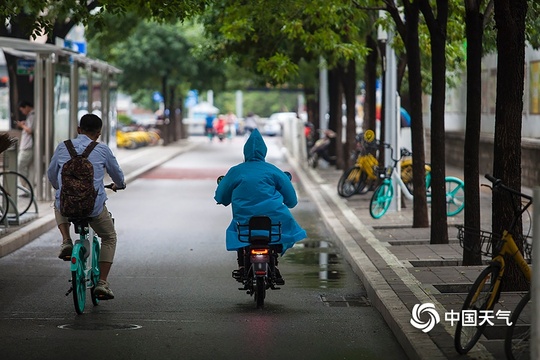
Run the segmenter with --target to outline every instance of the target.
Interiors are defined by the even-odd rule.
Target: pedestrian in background
[[[234,138],[236,136],[238,128],[238,120],[234,113],[231,111],[229,111],[227,115],[227,122],[229,127],[229,131],[230,137]]]
[[[256,118],[255,114],[252,112],[250,112],[246,118],[245,121],[244,127],[245,135],[249,137],[254,130],[257,129],[257,125]]]
[[[24,176],[33,184],[36,184],[33,175],[33,130],[35,119],[35,114],[33,106],[30,102],[24,100],[19,103],[19,110],[26,118],[17,122],[17,126],[22,130],[19,146],[18,157],[18,172]]]

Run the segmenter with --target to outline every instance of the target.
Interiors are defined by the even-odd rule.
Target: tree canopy
[[[50,41],[54,41],[50,36],[55,32],[59,32],[61,28],[69,29],[73,26],[80,23],[86,25],[92,22],[96,28],[101,28],[105,31],[103,19],[104,14],[124,15],[131,12],[141,19],[147,19],[160,22],[175,22],[189,18],[202,12],[211,0],[169,0],[165,1],[149,0],[132,1],[128,0],[91,0],[87,1],[73,0],[4,0],[0,12],[0,35],[22,38],[36,37],[42,35],[48,35]],[[63,30],[64,35],[70,30]]]

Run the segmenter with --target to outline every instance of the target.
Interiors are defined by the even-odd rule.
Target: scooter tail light
[[[268,255],[269,253],[269,249],[265,248],[267,249],[251,249],[251,254],[254,255]]]
[[[258,275],[266,275],[266,271],[262,270],[258,270],[260,271],[255,271],[255,274]]]

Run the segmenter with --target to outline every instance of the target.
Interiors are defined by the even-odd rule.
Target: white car
[[[278,112],[280,113],[275,113],[270,116],[266,121],[263,128],[263,133],[270,136],[281,135],[282,133],[283,126],[285,123],[294,121],[297,117],[297,114],[294,112]]]
[[[291,121],[291,119],[295,119],[297,118],[297,114],[294,112],[281,112],[277,113],[273,113],[269,118],[269,120],[277,119],[281,124],[282,124],[288,121]]]
[[[263,134],[269,136],[277,136],[281,135],[282,129],[282,125],[280,121],[276,118],[269,118],[264,122],[263,129]]]

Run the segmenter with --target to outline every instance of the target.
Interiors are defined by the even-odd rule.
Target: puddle
[[[290,269],[286,276],[286,281],[292,281],[297,287],[308,288],[340,288],[344,287],[344,282],[343,259],[337,252],[337,248],[331,243],[324,241],[310,240],[299,241],[295,246],[287,251],[281,262],[287,263],[286,269]],[[298,265],[292,268],[292,264]]]

